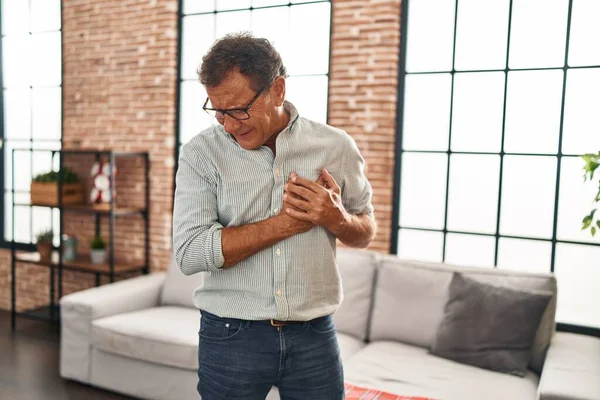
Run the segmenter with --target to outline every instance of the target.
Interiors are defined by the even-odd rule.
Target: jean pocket
[[[242,322],[240,321],[225,319],[216,319],[204,316],[202,316],[201,319],[199,336],[204,339],[213,340],[219,340],[219,341],[232,339],[234,337],[242,330]]]
[[[308,324],[311,330],[317,333],[323,334],[324,333],[331,333],[336,331],[335,325],[331,316],[327,316],[325,317],[319,318],[309,321]]]

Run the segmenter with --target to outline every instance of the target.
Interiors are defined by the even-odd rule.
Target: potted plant
[[[91,249],[91,260],[92,264],[106,264],[106,244],[100,236],[95,236],[90,245]]]
[[[36,175],[32,180],[30,189],[32,206],[33,205],[58,206],[58,180],[59,174],[55,171],[51,171],[43,174]],[[75,204],[80,204],[84,202],[84,191],[83,184],[80,180],[79,176],[68,167],[64,167],[61,174],[62,182],[62,205]]]
[[[36,235],[36,246],[37,250],[40,255],[40,261],[45,262],[50,262],[52,257],[53,245],[53,239],[54,235],[52,229],[48,229],[40,232]]]
[[[594,179],[594,174],[600,165],[600,150],[597,154],[589,153],[581,156],[585,163],[584,168],[584,181],[590,180],[590,181]],[[585,230],[589,228],[592,236],[595,236],[596,232],[600,230],[600,219],[594,216],[598,208],[593,208],[590,213],[583,218],[582,225],[583,223],[582,229]],[[598,179],[598,184],[599,186],[598,191],[593,201],[593,204],[600,203],[600,179]]]

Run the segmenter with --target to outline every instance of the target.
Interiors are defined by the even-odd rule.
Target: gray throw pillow
[[[443,318],[434,338],[430,353],[434,355],[462,363],[519,376],[524,376],[530,359],[535,336],[543,314],[552,296],[552,292],[528,291],[495,286],[477,281],[455,272],[449,290],[449,299],[446,304]]]

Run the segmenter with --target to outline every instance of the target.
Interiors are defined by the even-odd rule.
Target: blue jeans
[[[264,400],[272,386],[277,386],[282,400],[340,400],[344,398],[343,372],[335,329],[331,316],[321,317],[305,323],[293,324],[277,328],[264,321],[250,321],[228,318],[222,318],[206,312],[202,312],[199,340],[199,349],[198,390],[203,400],[233,399],[256,400]]]

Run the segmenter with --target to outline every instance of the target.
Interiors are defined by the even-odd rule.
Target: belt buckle
[[[275,319],[270,319],[270,322],[271,326],[278,327],[286,326],[287,324],[287,323],[283,321],[273,320]]]

